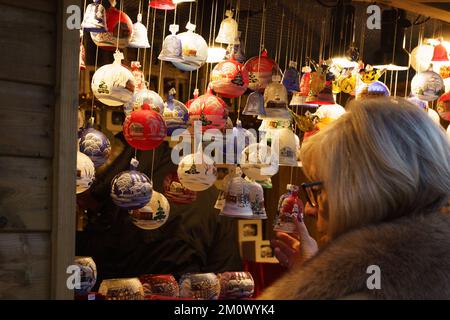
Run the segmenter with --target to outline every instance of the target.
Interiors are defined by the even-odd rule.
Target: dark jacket
[[[260,299],[331,299],[348,298],[391,299],[450,299],[450,215],[442,213],[432,213],[432,214],[404,217],[388,223],[383,223],[362,228],[344,234],[332,241],[313,258],[301,266],[294,267],[290,272],[265,291]],[[368,290],[367,281],[373,272],[367,274],[367,268],[372,265],[379,266],[381,273],[381,289]]]

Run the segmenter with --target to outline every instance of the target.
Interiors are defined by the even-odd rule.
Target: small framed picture
[[[258,241],[255,243],[256,249],[255,247],[256,262],[265,263],[279,263],[276,257],[275,256],[273,248],[272,248],[269,240],[260,240],[262,241]]]
[[[262,238],[262,225],[261,220],[239,220],[238,228],[239,228],[238,232],[239,236],[239,242],[248,241],[254,241],[261,240]]]

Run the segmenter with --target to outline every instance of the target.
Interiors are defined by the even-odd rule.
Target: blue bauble
[[[98,167],[104,164],[107,160],[111,152],[111,146],[110,142],[106,136],[101,132],[95,129],[89,125],[86,129],[82,131],[80,138],[80,151],[89,157],[93,162],[95,167]]]

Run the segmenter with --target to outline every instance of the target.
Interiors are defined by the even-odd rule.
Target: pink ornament
[[[217,64],[212,71],[211,76],[211,85],[213,90],[220,95],[227,98],[235,98],[241,96],[246,91],[249,84],[249,78],[247,70],[245,70],[242,64],[238,62],[233,58],[229,60],[223,61]]]
[[[220,98],[212,94],[211,88],[208,88],[208,92],[193,101],[189,108],[189,119],[193,125],[194,121],[202,121],[202,132],[203,132],[209,129],[217,129],[221,130],[225,127],[228,117],[228,111],[226,103]]]
[[[123,126],[123,130],[126,141],[133,147],[140,150],[151,150],[156,148],[163,142],[166,135],[166,131],[167,129],[164,120],[160,114],[150,109],[149,104],[144,104],[141,108],[141,110],[131,112],[131,113],[125,120]]]

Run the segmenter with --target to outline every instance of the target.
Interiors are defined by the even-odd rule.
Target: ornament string
[[[279,41],[278,40],[277,43],[275,56],[275,60],[279,65],[280,57],[281,46],[283,34],[284,21],[285,15],[285,10],[283,6],[283,11],[282,11],[280,28],[279,33],[279,37],[278,35]]]
[[[408,49],[409,57],[408,70],[407,68],[406,79],[404,97],[406,98],[408,94],[409,77],[410,69],[410,55],[412,46],[412,42],[413,34],[414,24],[412,24],[410,32],[409,43]]]
[[[161,60],[159,62],[160,66],[159,73],[159,77],[158,92],[161,97],[165,93],[160,91],[163,90],[162,85],[163,84],[162,73],[164,62],[165,61]],[[162,39],[166,38],[165,37],[166,26],[167,18],[167,9],[166,11],[165,9],[164,14],[163,32]]]
[[[191,87],[192,81],[192,71],[189,72],[189,77],[188,94],[188,100],[189,98],[191,93],[192,85]],[[192,7],[192,2],[190,3],[189,16],[189,21],[191,21]]]
[[[146,69],[147,55],[147,48],[144,49],[143,60],[143,64],[142,69],[144,73]],[[147,34],[149,29],[150,15],[150,6],[147,6],[147,11],[146,22]],[[153,42],[151,45],[153,46]],[[148,33],[147,36],[148,38]]]
[[[259,47],[258,66],[257,71],[258,69],[258,75],[260,71],[261,58],[262,50],[264,49],[263,47],[263,43],[264,23],[266,6],[264,5],[266,4],[265,0],[263,2],[263,8],[261,26],[260,40]]]
[[[120,50],[119,49],[120,32],[121,28],[121,22],[123,6],[124,0],[122,0],[120,1],[119,10],[119,21],[117,33],[116,51]]]
[[[212,39],[213,35],[212,34],[213,30],[214,16],[217,15],[217,0],[213,0],[211,11],[210,25],[209,28],[208,47],[211,48],[213,42]],[[205,93],[208,85],[208,76],[210,68],[208,64],[207,64],[205,68],[205,74],[204,89]]]
[[[150,56],[149,61],[148,76],[149,90],[151,87],[151,82],[152,70],[153,60],[154,44],[155,26],[156,19],[157,9],[153,8],[153,19],[152,32],[151,43]]]
[[[138,15],[142,15],[143,8],[142,5],[142,0],[140,0],[139,5]],[[142,49],[138,48],[137,53],[137,59],[135,60],[140,61],[140,50]]]
[[[199,74],[199,69],[196,70],[196,75],[195,88],[198,88]],[[203,17],[204,13],[205,3],[207,1],[203,1],[202,4],[201,16]],[[195,24],[197,23],[198,9],[198,5],[196,5],[195,23]],[[203,34],[203,19],[201,19],[200,33]]]

